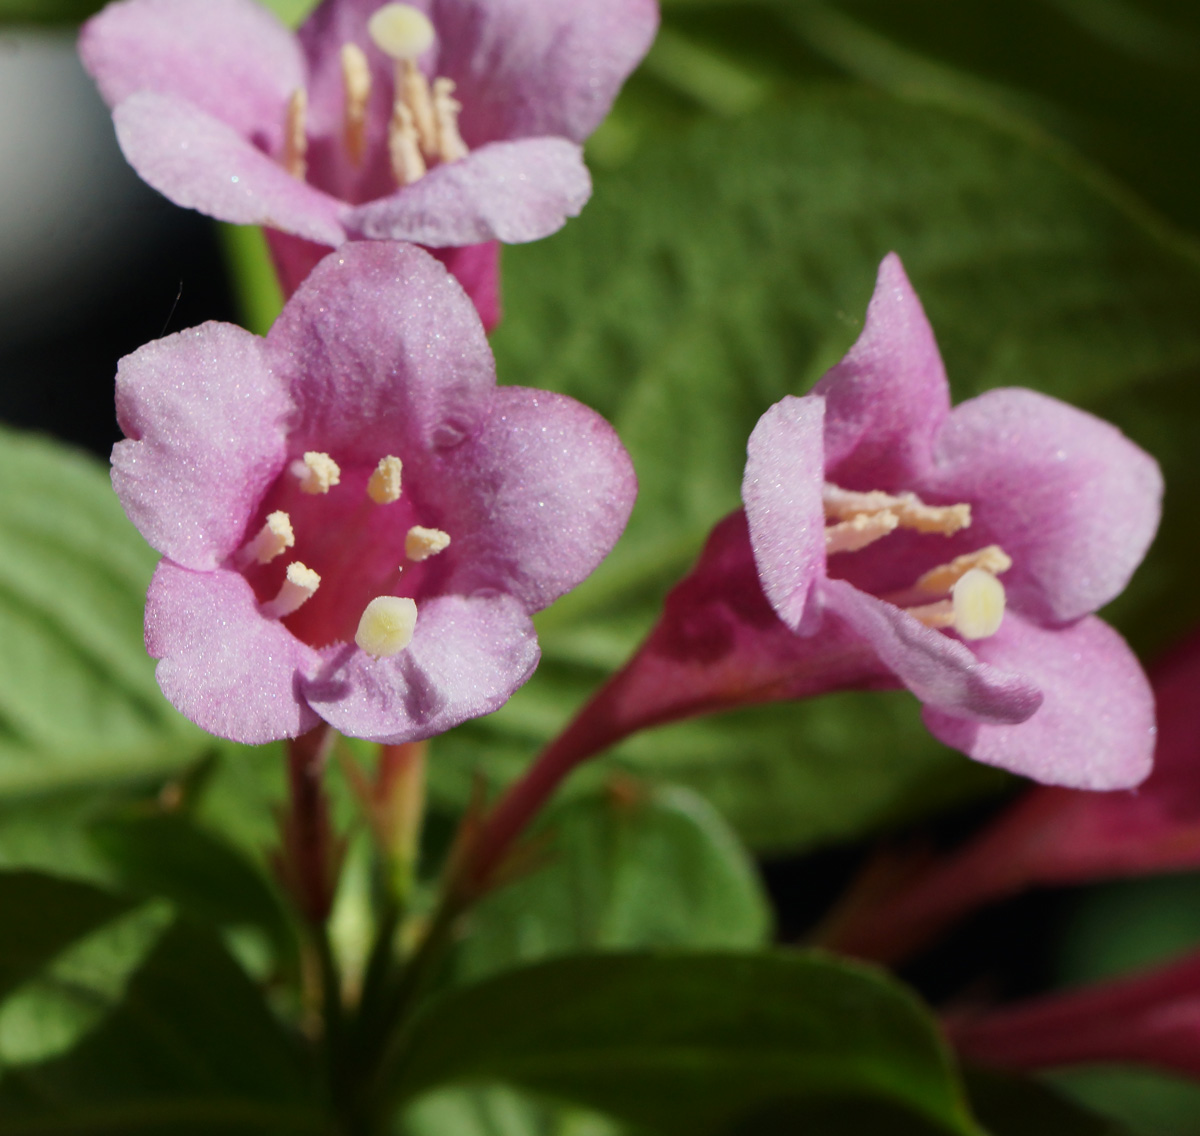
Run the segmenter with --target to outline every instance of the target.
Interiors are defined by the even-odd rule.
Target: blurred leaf
[[[4,916],[0,929],[0,998],[38,973],[66,948],[130,909],[131,902],[86,884],[29,871],[0,873],[0,909]]]
[[[0,441],[0,545],[5,549],[0,575],[0,794],[49,790],[110,779],[142,777],[180,766],[204,745],[205,737],[168,706],[154,682],[154,664],[143,647],[142,617],[145,593],[157,557],[123,515],[103,465],[51,440],[1,430]]]
[[[506,318],[493,337],[502,379],[565,390],[612,418],[637,465],[642,491],[626,536],[592,579],[538,618],[544,658],[537,678],[497,714],[455,732],[436,745],[435,790],[446,799],[462,799],[468,771],[483,763],[497,780],[510,777],[649,630],[666,589],[686,571],[712,523],[737,505],[747,438],[760,413],[785,393],[801,393],[849,347],[859,330],[879,260],[892,248],[901,254],[939,337],[957,401],[1000,384],[1033,386],[1114,419],[1162,460],[1171,489],[1160,544],[1112,614],[1142,649],[1163,642],[1200,616],[1200,596],[1191,583],[1200,543],[1190,504],[1200,493],[1192,426],[1200,403],[1200,272],[1193,254],[1113,196],[1086,168],[1042,139],[952,112],[874,97],[827,94],[740,119],[705,123],[642,152],[621,171],[597,177],[595,198],[581,218],[547,241],[504,249]],[[709,794],[752,847],[771,851],[845,838],[995,786],[1000,779],[930,741],[911,697],[848,695],[654,731],[619,748],[612,761],[639,774],[685,783]]]
[[[445,1089],[424,1095],[405,1112],[400,1130],[404,1136],[620,1136],[624,1130],[608,1118],[594,1112],[545,1103],[503,1085]]]
[[[217,1132],[239,1136],[329,1132],[329,1123],[313,1096],[312,1079],[298,1044],[273,1018],[254,987],[211,934],[179,924],[166,932],[127,985],[125,1000],[73,1051],[51,1061],[8,1070],[0,1082],[0,1133],[70,1133],[78,1136],[114,1132],[174,1136],[183,1131]]]
[[[1054,1072],[1048,1079],[1067,1094],[1122,1124],[1131,1136],[1200,1136],[1200,1086],[1195,1081],[1150,1070],[1113,1066],[1095,1066]]]
[[[971,1070],[966,1079],[972,1105],[977,1117],[991,1136],[1129,1136],[1125,1129],[1115,1122],[1085,1110],[1051,1088],[1031,1079],[987,1071]]]
[[[934,1027],[917,1000],[876,972],[817,955],[697,955],[572,957],[532,966],[451,993],[432,1003],[414,1024],[392,1088],[402,1100],[439,1085],[493,1079],[570,1100],[661,1132],[705,1136],[773,1106],[817,1107],[824,1102],[874,1102],[879,1107],[875,1119],[912,1117],[911,1132],[979,1133],[967,1115]]]
[[[564,954],[645,947],[752,949],[763,945],[770,931],[770,911],[752,862],[719,815],[702,797],[682,788],[650,789],[630,782],[552,810],[543,823],[545,865],[489,897],[471,915],[471,932],[459,954],[458,976],[466,982],[521,963]]]
[[[43,23],[68,24],[80,23],[105,6],[106,0],[0,0],[0,23],[38,24]],[[315,6],[316,0],[258,0],[292,26],[298,25],[311,8]]]

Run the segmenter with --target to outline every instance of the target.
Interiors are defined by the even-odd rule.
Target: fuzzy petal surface
[[[1035,683],[1021,673],[1009,669],[1002,663],[990,666],[981,652],[974,653],[961,642],[925,626],[906,612],[839,580],[824,580],[820,585],[820,596],[826,607],[868,642],[880,659],[927,707],[936,707],[960,720],[1013,724],[1025,722],[1038,708],[1043,698]]]
[[[561,138],[531,138],[518,141],[492,143],[479,148],[461,160],[433,168],[418,181],[392,194],[351,210],[346,217],[347,230],[362,237],[411,241],[433,247],[472,245],[495,240],[516,244],[540,239],[560,229],[569,217],[577,216],[591,194],[591,183],[579,145]]]
[[[925,485],[960,500],[979,502],[971,534],[976,545],[998,542],[1015,561],[1004,582],[1013,607],[1042,622],[1067,622],[1096,610],[1120,593],[1145,555],[1159,523],[1163,485],[1158,464],[1114,426],[1055,399],[1026,389],[992,390],[955,408],[937,440],[935,468]]]
[[[395,745],[440,734],[463,721],[496,710],[531,676],[540,656],[535,631],[520,602],[507,595],[473,596],[448,595],[420,604],[414,637],[407,649],[390,658],[373,659],[354,646],[335,646],[325,650],[326,666],[319,677],[305,683],[305,697],[321,717],[343,733]]]
[[[282,166],[253,145],[233,127],[175,96],[141,91],[120,103],[113,114],[118,140],[125,157],[144,180],[175,203],[228,222],[271,226],[332,247],[346,240],[339,217],[345,207],[334,198],[287,173]]]
[[[460,287],[429,254],[408,244],[351,243],[321,262],[291,299],[267,337],[267,355],[299,408],[290,436],[291,453],[314,449],[373,462],[400,444],[419,450],[452,448],[480,430],[488,415],[495,381],[494,362],[475,308]]]
[[[291,93],[305,84],[304,59],[294,36],[266,7],[251,0],[122,0],[112,3],[84,25],[79,40],[79,56],[111,108],[140,91],[173,95],[218,119],[271,152],[276,152],[283,134],[285,105]]]
[[[794,630],[799,627],[812,585],[825,571],[825,524],[822,496],[824,480],[824,401],[818,397],[786,397],[763,414],[750,437],[742,493],[754,554],[764,592],[781,619]]]
[[[117,416],[127,439],[113,447],[112,482],[127,514],[151,546],[178,563],[193,569],[214,569],[239,543],[263,493],[282,467],[286,456],[285,420],[292,404],[270,372],[260,339],[233,325],[209,323],[145,345],[120,362],[117,377]]]
[[[1096,617],[1087,617],[1068,627],[1043,628],[1009,612],[999,633],[974,645],[980,661],[1027,675],[1043,691],[1044,703],[1028,721],[1017,727],[964,721],[928,707],[925,712],[926,725],[940,740],[980,761],[995,765],[1047,784],[1094,790],[1129,788],[1140,783],[1150,772],[1155,740],[1154,697],[1140,664],[1118,633]]]
[[[882,262],[861,335],[842,361],[828,371],[812,391],[826,399],[825,440],[827,478],[845,489],[899,491],[928,466],[935,437],[950,410],[948,382],[934,336],[921,304],[894,252]]]
[[[427,5],[438,31],[437,70],[458,82],[457,97],[465,104],[460,127],[469,146],[495,140],[554,135],[582,142],[606,116],[620,87],[649,48],[658,26],[658,6],[651,0],[433,0]]]
[[[485,429],[472,443],[447,452],[436,480],[450,489],[438,505],[468,535],[456,545],[456,571],[446,586],[469,595],[479,589],[500,589],[520,599],[528,611],[540,610],[588,577],[624,531],[638,488],[631,460],[612,427],[600,415],[573,399],[549,392],[518,387],[499,387]]]
[[[245,744],[259,744],[304,733],[319,721],[298,691],[302,676],[317,674],[321,657],[290,634],[279,622],[261,616],[253,592],[242,576],[232,571],[194,572],[163,559],[147,592],[146,643],[149,653],[160,660],[156,673],[161,690],[174,707],[207,732]]]

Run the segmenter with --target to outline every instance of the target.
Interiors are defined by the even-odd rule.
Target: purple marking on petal
[[[1043,691],[1044,703],[1030,719],[1019,726],[993,725],[949,717],[931,706],[925,710],[926,725],[939,739],[979,760],[1049,784],[1094,790],[1127,788],[1139,784],[1150,772],[1155,739],[1154,697],[1142,668],[1119,634],[1101,620],[1088,616],[1067,627],[1043,628],[1009,612],[999,633],[974,645],[981,661],[1025,675]]]
[[[445,587],[469,594],[479,589],[499,589],[517,596],[529,611],[540,610],[590,575],[623,532],[638,488],[631,461],[612,427],[598,413],[566,396],[518,387],[499,387],[484,431],[469,443],[448,452],[438,464],[429,499],[440,515],[453,518],[456,568]]]
[[[824,580],[819,586],[819,594],[828,611],[844,621],[869,643],[883,663],[927,706],[937,707],[948,714],[978,722],[1021,723],[1035,713],[1043,698],[1036,685],[1022,674],[989,665],[959,641],[927,627],[907,613],[840,580]]]
[[[437,735],[466,720],[496,710],[531,676],[540,656],[534,629],[520,602],[508,595],[488,596],[443,596],[420,603],[413,641],[403,652],[389,658],[373,659],[354,646],[335,646],[325,650],[326,667],[319,677],[304,684],[307,700],[329,724],[349,735],[396,745]]]
[[[466,158],[433,168],[419,180],[390,195],[351,210],[345,219],[348,232],[368,238],[406,240],[434,247],[472,245],[497,239],[507,243],[523,243],[550,235],[579,213],[591,194],[591,182],[578,145],[561,138],[534,138],[517,141],[493,143],[472,151]]]
[[[261,616],[254,594],[242,576],[232,571],[194,572],[163,559],[147,592],[146,643],[149,653],[160,660],[156,673],[160,687],[172,705],[197,725],[215,735],[246,744],[259,744],[301,734],[319,722],[298,691],[302,677],[317,674],[321,660],[318,654],[295,638],[281,623]]]
[[[895,252],[882,261],[861,336],[843,359],[820,380],[812,392],[826,399],[825,442],[828,479],[846,489],[895,491],[911,487],[908,482],[928,467],[934,439],[949,411],[949,388],[930,324]]]
[[[262,495],[284,464],[286,453],[285,419],[292,406],[265,362],[262,340],[232,325],[209,323],[146,345],[120,362],[117,377],[117,415],[128,440],[117,443],[113,452],[113,484],[126,512],[148,542],[166,556],[192,569],[213,569],[241,543]]]
[[[1038,621],[1062,622],[1078,618],[1106,604],[1123,590],[1153,540],[1161,513],[1162,477],[1157,462],[1110,424],[1062,402],[1028,389],[992,390],[955,408],[936,441],[936,463],[924,483],[936,493],[974,504],[974,523],[968,533],[973,547],[998,542],[1015,561],[1004,580],[1012,606]]]
[[[763,414],[750,437],[742,493],[754,553],[764,591],[778,615],[793,630],[799,627],[813,582],[825,573],[825,526],[822,493],[824,481],[823,432],[825,405],[820,397],[786,397]]]
[[[217,118],[273,154],[281,144],[287,100],[305,82],[303,57],[294,36],[267,8],[250,0],[124,0],[110,4],[83,26],[79,41],[79,55],[111,108],[141,90],[172,95]]]
[[[465,439],[479,430],[488,415],[495,379],[493,358],[475,308],[451,275],[429,254],[408,244],[353,242],[322,260],[295,294],[267,336],[268,357],[299,408],[289,441],[293,454],[313,449],[362,460],[373,467],[380,457],[403,450],[406,463],[417,454]]]
[[[113,115],[119,143],[126,158],[144,180],[175,203],[232,223],[270,226],[319,243],[336,246],[346,239],[339,217],[345,207],[339,201],[289,174],[281,165],[250,143],[232,127],[175,96],[141,92],[119,103]]]

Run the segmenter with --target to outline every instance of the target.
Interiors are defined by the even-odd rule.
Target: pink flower
[[[931,329],[895,254],[884,260],[860,340],[807,397],[787,397],[764,413],[751,437],[743,489],[744,511],[718,524],[692,573],[669,595],[662,618],[634,660],[613,679],[555,745],[557,760],[577,759],[648,725],[754,702],[811,696],[840,689],[908,687],[924,704],[924,721],[936,737],[972,757],[1045,782],[1097,789],[1136,785],[1149,771],[1154,740],[1153,700],[1142,669],[1122,639],[1091,613],[1122,591],[1158,527],[1162,485],[1157,464],[1113,427],[1054,399],[1023,389],[996,389],[951,409],[947,382]]]
[[[295,36],[253,0],[118,0],[85,25],[80,40],[80,56],[113,110],[117,135],[126,157],[144,179],[174,202],[234,223],[263,225],[292,237],[274,243],[288,292],[328,248],[359,237],[405,240],[444,250],[472,248],[472,253],[446,254],[490,323],[496,322],[495,247],[487,242],[524,242],[547,236],[579,212],[591,192],[579,145],[604,118],[621,84],[649,47],[658,22],[655,0],[415,0],[412,5],[383,5],[377,0],[324,0]]]
[[[293,297],[265,340],[230,325],[211,323],[149,344],[122,361],[117,378],[117,414],[127,438],[113,450],[113,482],[127,513],[162,556],[147,599],[146,638],[164,694],[183,714],[212,733],[250,744],[299,735],[323,719],[344,733],[394,743],[427,737],[500,706],[536,667],[539,649],[529,615],[577,584],[604,558],[623,528],[636,493],[632,465],[611,428],[595,412],[561,395],[495,384],[494,365],[476,310],[440,265],[413,245],[355,243],[325,259]]]

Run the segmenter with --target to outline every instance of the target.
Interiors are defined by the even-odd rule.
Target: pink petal
[[[596,412],[566,396],[518,387],[499,387],[485,429],[469,443],[448,452],[432,473],[428,500],[467,535],[461,540],[455,535],[456,569],[446,588],[469,594],[480,588],[499,589],[518,597],[529,611],[540,610],[587,577],[612,548],[625,527],[637,490],[636,478],[628,455],[612,427]]]
[[[482,244],[428,250],[455,276],[475,305],[486,331],[490,333],[501,320],[500,275],[500,244],[494,241]]]
[[[187,718],[212,734],[246,744],[259,744],[304,733],[319,722],[298,691],[301,678],[317,674],[321,657],[294,637],[280,622],[262,617],[250,586],[241,575],[230,571],[194,572],[163,559],[159,565],[148,591],[146,614],[146,645],[149,653],[160,660],[155,674],[166,698]]]
[[[117,376],[117,415],[128,440],[117,443],[113,452],[113,484],[126,512],[150,545],[187,568],[215,568],[244,538],[246,527],[286,458],[285,419],[292,405],[265,363],[262,340],[232,325],[209,323],[145,345],[120,363]]]
[[[910,480],[928,466],[935,436],[949,412],[949,389],[932,330],[919,300],[905,274],[898,256],[891,252],[881,264],[862,334],[841,362],[828,371],[812,391],[826,399],[825,439],[827,478],[844,488],[861,490],[880,489],[895,491],[911,488]]]
[[[658,26],[658,9],[653,0],[434,0],[429,6],[439,35],[435,70],[455,80],[463,107],[461,122],[464,138],[471,147],[493,140],[555,135],[582,143],[604,119],[622,83],[648,50]]]
[[[343,206],[339,201],[287,173],[282,166],[253,145],[233,127],[175,96],[141,92],[119,103],[113,114],[118,140],[128,161],[144,180],[175,203],[233,223],[267,225],[325,245],[340,245],[346,237],[339,219]]]
[[[752,545],[764,592],[781,619],[794,630],[799,627],[811,587],[825,571],[825,526],[822,499],[824,462],[823,433],[825,407],[820,397],[786,397],[763,414],[750,437],[742,492]]]
[[[82,27],[78,49],[85,67],[96,81],[106,102],[113,107],[140,90],[171,95],[218,119],[273,154],[280,147],[287,101],[293,91],[304,85],[304,59],[294,36],[267,8],[250,0],[123,0],[109,5]]]
[[[388,196],[355,208],[345,217],[348,231],[368,238],[406,240],[434,247],[471,245],[496,240],[514,244],[540,239],[560,229],[569,217],[577,216],[591,194],[591,183],[578,145],[560,138],[531,138],[518,141],[493,143],[472,151],[465,159],[432,168],[422,179]]]
[[[1139,784],[1150,772],[1155,736],[1154,697],[1139,663],[1117,632],[1094,616],[1062,628],[1042,628],[1010,612],[998,634],[973,645],[980,660],[1025,675],[1043,691],[1044,702],[1032,717],[1018,727],[972,722],[950,717],[929,706],[924,713],[927,726],[939,739],[979,760],[1046,783],[1094,790],[1127,788]]]
[[[929,708],[936,707],[957,721],[1023,723],[1040,707],[1042,697],[1036,684],[1020,669],[989,665],[981,651],[974,654],[962,642],[924,626],[907,612],[863,592],[842,580],[823,580],[819,585],[819,595],[829,611],[867,641],[886,667]],[[972,751],[939,733],[943,741],[976,757]]]
[[[955,408],[936,442],[936,465],[923,485],[976,505],[970,534],[973,547],[998,542],[1013,559],[1014,566],[1004,579],[1013,607],[1041,622],[1064,622],[1092,612],[1121,593],[1153,540],[1160,516],[1162,480],[1157,463],[1112,425],[1055,399],[1024,389],[992,390]]]
[[[393,744],[435,736],[462,722],[497,709],[532,675],[539,657],[535,631],[521,604],[509,595],[469,596],[448,595],[419,603],[415,635],[409,647],[391,658],[373,659],[354,646],[336,646],[325,649],[326,667],[319,677],[304,684],[309,704],[335,728],[348,735]]]
[[[297,402],[298,413],[289,438],[292,453],[316,449],[373,466],[385,454],[401,454],[406,462],[420,451],[452,448],[479,430],[487,416],[494,387],[494,363],[477,313],[459,285],[431,256],[414,246],[380,242],[352,242],[324,259],[296,292],[266,338],[273,367]]]

